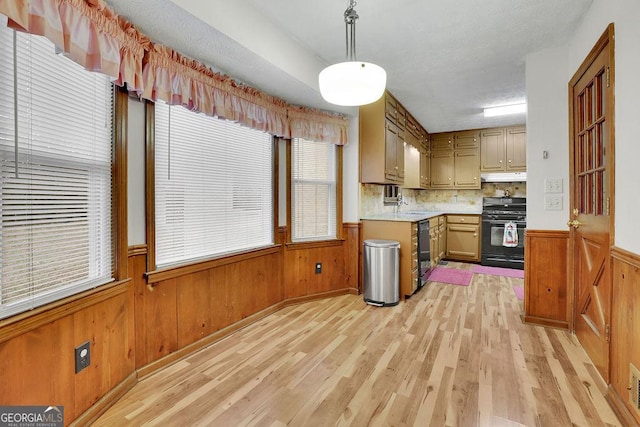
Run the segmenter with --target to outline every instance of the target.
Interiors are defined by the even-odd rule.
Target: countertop
[[[396,221],[402,221],[415,222],[443,215],[457,214],[466,215],[481,215],[481,211],[457,210],[448,210],[446,211],[410,211],[395,213],[383,213],[371,215],[367,215],[360,218],[362,220]]]

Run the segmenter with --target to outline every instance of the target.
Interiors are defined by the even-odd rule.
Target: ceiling
[[[525,114],[494,118],[483,118],[483,107],[510,104],[525,101],[525,58],[527,54],[566,43],[594,0],[360,0],[355,8],[360,17],[357,23],[357,59],[378,64],[387,70],[387,88],[430,133],[525,123]],[[345,29],[343,16],[348,0],[268,0],[154,0],[106,0],[116,12],[126,17],[154,41],[167,45],[185,55],[198,60],[241,81],[292,103],[351,114],[356,113],[353,108],[332,106],[322,99],[317,89],[317,74],[324,66],[345,60]]]

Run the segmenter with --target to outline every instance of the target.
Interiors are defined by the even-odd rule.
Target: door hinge
[[[609,88],[610,86],[610,67],[607,67],[606,70],[606,87]]]
[[[608,323],[605,327],[605,333],[606,341],[609,342],[610,342],[610,339],[611,329],[609,324]]]
[[[606,215],[609,216],[610,216],[610,197],[607,197],[606,202]]]

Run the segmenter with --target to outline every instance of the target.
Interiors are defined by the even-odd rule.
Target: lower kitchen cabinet
[[[446,255],[447,240],[446,227],[446,216],[442,215],[430,219],[430,241],[431,265],[433,269]]]
[[[374,239],[380,239],[398,241],[400,244],[399,278],[400,288],[400,297],[410,296],[416,291],[418,284],[418,259],[417,246],[418,238],[416,222],[402,221],[390,221],[362,220],[362,232],[363,240]]]
[[[447,240],[446,247],[446,259],[464,261],[480,261],[481,255],[481,244],[480,231],[481,223],[479,215],[447,215],[447,227],[446,236]]]

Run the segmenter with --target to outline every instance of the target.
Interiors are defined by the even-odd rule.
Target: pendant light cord
[[[357,4],[355,0],[350,0],[349,6],[347,8],[344,13],[346,36],[346,59],[349,61],[356,61],[356,21],[359,17],[357,13],[354,8]]]

